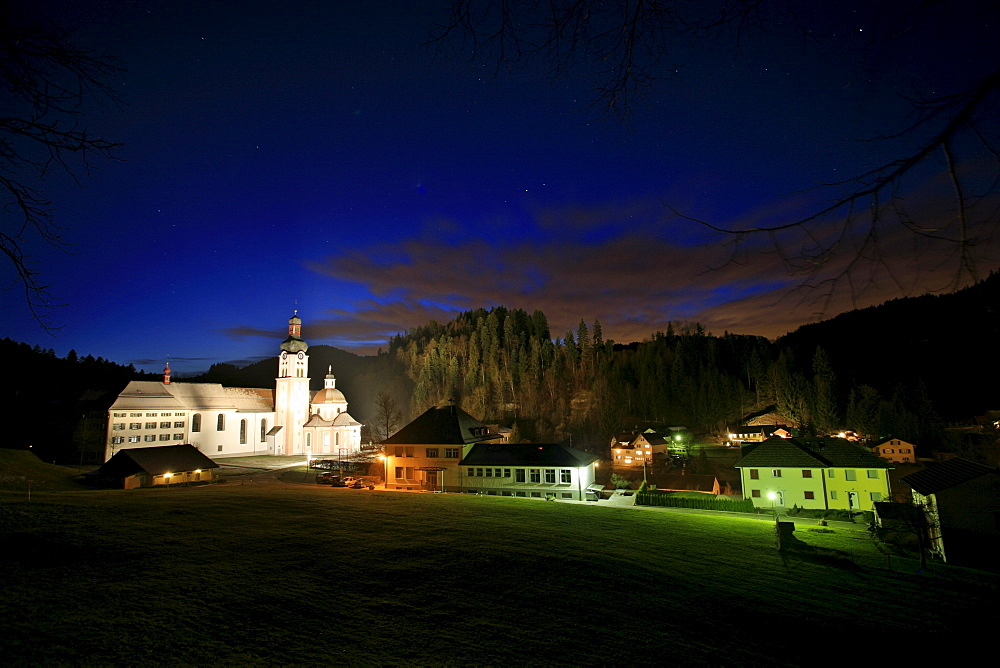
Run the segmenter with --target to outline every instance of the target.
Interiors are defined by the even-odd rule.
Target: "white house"
[[[163,381],[131,381],[109,409],[108,430],[104,460],[108,460],[120,449],[189,444],[214,459],[236,456],[261,455],[302,455],[311,459],[355,454],[360,451],[360,424],[347,413],[348,403],[342,392],[336,389],[332,369],[326,376],[323,389],[314,394],[309,390],[308,345],[301,337],[301,319],[294,314],[289,321],[289,336],[281,343],[275,389],[225,387],[219,384],[171,382],[169,365],[165,368]]]

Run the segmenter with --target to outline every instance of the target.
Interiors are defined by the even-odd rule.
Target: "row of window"
[[[876,502],[880,502],[882,499],[882,493],[878,492],[869,492],[871,501]],[[814,491],[803,491],[803,499],[808,500],[812,500],[816,498]],[[756,498],[762,498],[761,490],[755,489],[751,489],[751,497]],[[832,500],[838,500],[838,491],[829,491],[829,498]]]
[[[140,412],[127,413],[123,412],[115,412],[112,417],[170,417],[172,416],[183,417],[185,413],[180,413],[164,412],[160,413],[152,412],[148,412],[144,414]]]
[[[855,470],[851,469],[845,469],[844,473],[846,481],[853,481],[857,479]],[[879,479],[878,470],[866,470],[867,479]],[[749,475],[750,479],[760,479],[759,469],[749,469]],[[812,478],[813,471],[809,469],[801,469],[801,478]],[[771,469],[771,478],[781,478],[783,469]],[[834,469],[827,469],[827,478],[836,478]]]
[[[200,413],[194,413],[192,417],[191,431],[198,434],[202,429],[202,417]],[[248,440],[248,424],[246,419],[240,420],[240,444],[247,444]],[[226,415],[221,413],[217,416],[216,425],[216,431],[225,431]],[[267,420],[261,420],[260,427],[260,442],[265,442],[268,429],[267,424]]]
[[[527,497],[536,498],[542,498],[543,494],[554,497],[555,493],[547,493],[539,491],[517,491],[486,489],[480,490],[474,489],[470,489],[465,492],[473,494],[482,494],[496,496],[503,496],[527,498]],[[571,492],[560,492],[560,498],[567,499],[573,499],[575,495]]]
[[[169,421],[161,421],[163,422],[129,423],[127,427],[131,430],[146,429],[157,429],[184,428],[185,424],[184,421],[176,421],[172,423]],[[122,422],[116,422],[112,424],[112,430],[115,431],[125,430],[126,425]]]
[[[131,436],[127,437],[127,443],[147,442],[166,441],[182,441],[184,437],[183,433],[165,434],[149,434],[142,436]],[[126,437],[122,436],[114,436],[111,440],[111,444],[121,444],[126,442]]]
[[[513,473],[514,482],[522,483],[526,482],[541,483],[544,474],[544,483],[555,484],[557,480],[557,469],[526,469],[494,468],[468,467],[466,476],[474,477],[511,478]],[[559,473],[559,483],[568,484],[572,482],[572,470],[563,468]]]
[[[415,448],[412,446],[395,446],[392,452],[386,453],[398,457],[415,457]],[[461,457],[461,448],[444,448],[444,458],[457,459]],[[425,448],[425,457],[430,458],[441,458],[441,448]]]

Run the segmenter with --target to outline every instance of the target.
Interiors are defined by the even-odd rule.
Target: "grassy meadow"
[[[905,575],[875,567],[884,561],[864,531],[796,532],[798,539],[822,549],[818,555],[781,558],[774,548],[773,525],[754,519],[505,498],[357,490],[258,481],[196,487],[123,491],[67,491],[34,493],[0,492],[0,616],[4,621],[0,653],[7,665],[90,664],[377,664],[608,665],[632,663],[733,665],[818,663],[834,657],[867,666],[881,659],[924,658],[965,642],[986,644],[995,621],[996,577],[963,571]]]

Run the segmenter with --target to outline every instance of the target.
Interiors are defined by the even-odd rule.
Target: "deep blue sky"
[[[905,128],[903,94],[943,95],[997,67],[997,28],[960,11],[939,17],[923,32],[873,41],[869,36],[891,34],[896,11],[913,3],[875,3],[872,15],[811,16],[816,44],[785,20],[744,40],[739,54],[724,36],[678,44],[675,72],[654,86],[627,125],[601,118],[589,107],[594,83],[581,69],[554,81],[540,64],[494,74],[494,62],[471,60],[459,44],[445,51],[425,43],[432,24],[446,19],[448,2],[105,2],[40,2],[49,17],[77,29],[77,41],[116,58],[125,71],[115,82],[127,109],[91,108],[86,126],[124,144],[120,163],[100,163],[81,188],[57,174],[44,182],[72,254],[32,243],[31,250],[54,295],[66,304],[51,315],[60,329],[53,338],[31,321],[17,288],[1,293],[2,335],[66,353],[70,349],[157,371],[168,358],[177,372],[202,370],[215,361],[250,361],[274,353],[294,307],[304,319],[304,339],[370,353],[394,333],[465,309],[498,305],[544,310],[557,337],[580,321],[600,319],[606,337],[623,342],[640,339],[674,321],[700,321],[710,330],[778,336],[798,325],[848,308],[947,286],[955,268],[903,235],[885,237],[895,281],[882,273],[851,302],[849,289],[840,290],[828,306],[787,296],[801,278],[789,276],[763,242],[746,262],[715,271],[727,250],[702,227],[672,216],[664,204],[726,226],[754,218],[780,221],[805,209],[802,189],[871,168],[898,147],[858,141]],[[986,272],[1000,264],[993,242],[976,249]]]

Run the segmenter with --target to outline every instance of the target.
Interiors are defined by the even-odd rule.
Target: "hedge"
[[[686,498],[673,496],[670,492],[656,491],[636,493],[635,505],[675,507],[734,512],[754,513],[756,510],[751,500],[747,499],[741,500],[721,499],[711,495],[705,495],[705,499],[697,498]]]

